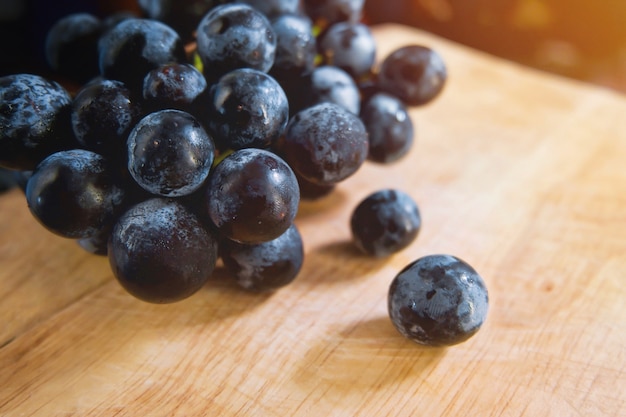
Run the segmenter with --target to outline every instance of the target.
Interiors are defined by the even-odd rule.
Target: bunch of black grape
[[[408,154],[415,133],[406,107],[427,104],[440,93],[446,81],[446,68],[439,54],[427,47],[413,44],[396,50],[376,65],[376,44],[362,17],[363,0],[275,0],[269,1],[139,0],[144,16],[121,14],[102,20],[87,14],[74,14],[60,20],[49,32],[46,45],[48,63],[65,86],[80,86],[72,90],[40,75],[17,74],[0,78],[0,165],[26,177],[25,195],[30,211],[45,228],[63,237],[75,239],[88,251],[108,256],[114,275],[129,293],[147,302],[166,303],[188,298],[208,281],[219,257],[241,286],[254,291],[274,290],[292,282],[301,268],[304,254],[302,240],[294,221],[301,199],[320,198],[358,170],[366,160],[388,164]],[[357,246],[370,255],[385,256],[406,247],[415,237],[421,224],[417,207],[410,197],[393,189],[371,197],[351,219]]]

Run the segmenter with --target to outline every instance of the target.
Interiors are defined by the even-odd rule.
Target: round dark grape
[[[356,79],[357,79],[370,72],[374,64],[376,56],[376,42],[367,24],[346,22],[338,22],[329,27],[321,36],[318,43],[320,52],[323,57],[326,64],[335,66],[344,70]]]
[[[55,22],[48,32],[45,41],[45,48],[46,60],[53,70],[75,82],[83,83],[98,75],[99,70],[98,63],[98,40],[102,32],[102,23],[98,17],[88,13],[74,13],[65,16]]]
[[[122,81],[134,92],[141,93],[144,79],[148,72],[163,64],[174,62],[185,62],[186,54],[182,40],[174,30],[161,22],[155,20],[135,18],[130,18],[120,22],[101,37],[99,41],[99,63],[100,73],[106,78]]]
[[[272,291],[285,286],[292,282],[297,276],[303,264],[304,255],[302,238],[296,226],[292,225],[288,230],[275,239],[263,243],[252,245],[240,243],[227,239],[220,243],[219,252],[225,266],[234,277],[238,285],[247,290],[258,292]]]
[[[268,147],[276,141],[283,132],[287,124],[289,115],[289,102],[282,88],[275,79],[263,72],[247,68],[242,68],[230,72],[221,77],[211,90],[211,106],[213,114],[209,121],[209,126],[215,137],[216,141],[221,149],[238,149],[250,147],[263,148]]]
[[[126,154],[126,141],[128,134],[139,118],[141,111],[140,106],[122,82],[104,79],[97,79],[84,86],[77,94],[72,103],[72,110],[71,119],[73,131],[79,144],[88,149],[106,156],[112,159],[126,160],[120,157]]]
[[[221,161],[214,169],[209,179],[205,197],[209,217],[225,237],[242,243],[255,244],[265,242],[276,238],[286,231],[292,224],[297,212],[300,197],[297,179],[288,164],[276,155],[268,151],[254,148],[237,150]]]
[[[317,51],[315,38],[313,34],[313,25],[311,20],[307,17],[303,15],[291,14],[283,14],[271,21],[277,40],[277,44],[274,64],[269,73],[280,81],[287,78],[301,76],[309,73],[313,70]]]
[[[205,75],[211,79],[216,79],[228,72],[240,68],[253,68],[267,73],[273,65],[276,51],[276,36],[269,21],[265,15],[246,4],[233,3],[214,7],[200,22],[197,29],[197,52],[203,63]]]
[[[25,74],[17,74],[0,77],[0,166],[18,170],[32,170],[39,162],[52,153],[65,149],[76,147],[76,142],[71,130],[70,122],[71,98],[68,92],[59,84],[37,75]]]
[[[45,228],[58,235],[69,238],[83,238],[93,236],[113,221],[115,217],[123,207],[125,194],[122,188],[118,186],[104,158],[98,154],[85,150],[76,149],[54,153],[42,161],[37,167],[28,181],[26,189],[26,197],[29,209],[33,215]]]
[[[412,106],[423,105],[431,101],[441,93],[447,78],[447,71],[445,63],[440,55],[432,49],[421,45],[410,45],[395,50],[385,58],[381,64],[378,76],[378,83],[381,90],[397,97],[406,104]]]
[[[327,24],[343,21],[357,22],[361,19],[365,0],[303,0],[304,11],[315,21],[321,21]]]
[[[148,192],[165,197],[177,197],[190,194],[201,186],[208,176],[214,157],[215,146],[212,139],[196,119],[188,113],[173,109],[165,109],[148,115],[138,122],[128,136],[128,170],[137,183]]]
[[[183,63],[168,63],[160,66],[150,71],[143,80],[143,97],[148,108],[153,111],[169,108],[189,111],[193,111],[193,105],[196,101],[207,89],[207,81],[203,74],[191,64]]]
[[[345,71],[337,67],[329,65],[317,66],[311,73],[309,89],[307,93],[309,101],[309,106],[326,102],[338,104],[353,113],[358,115],[360,110],[361,102],[359,89],[353,78]]]
[[[196,292],[207,282],[213,271],[216,263],[218,246],[215,238],[194,214],[182,204],[175,200],[160,198],[152,198],[137,204],[124,213],[114,227],[108,245],[108,256],[114,275],[123,287],[132,295],[141,300],[153,303],[172,303],[188,297]]]
[[[401,191],[392,189],[384,189],[371,194],[359,203],[352,214],[350,222],[353,240],[357,247],[366,254],[378,257],[384,257],[400,251],[412,243],[418,235],[421,225],[421,217],[416,203],[409,195]]]
[[[284,143],[282,147],[286,160],[293,169],[306,180],[321,185],[331,185],[339,182],[354,174],[362,165],[368,155],[368,140],[367,133],[363,124],[357,115],[334,103],[321,103],[298,112],[289,122],[286,130]]]
[[[396,276],[390,286],[388,296],[388,311],[392,323],[403,336],[420,344],[435,346],[447,346],[464,342],[478,331],[486,319],[489,304],[488,291],[482,278],[471,266],[459,258],[448,255],[429,255],[421,258],[411,263]]]
[[[412,120],[404,103],[394,96],[384,93],[376,93],[368,100],[363,105],[360,116],[369,134],[369,160],[380,163],[391,163],[405,156],[411,148],[414,140],[414,130]]]

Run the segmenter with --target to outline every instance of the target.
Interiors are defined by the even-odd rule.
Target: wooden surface
[[[327,199],[303,205],[297,218],[306,246],[306,259],[301,276],[290,286],[270,296],[247,295],[224,281],[221,269],[207,287],[183,303],[162,306],[146,304],[127,295],[113,279],[106,259],[85,254],[74,242],[53,236],[32,219],[18,190],[0,197],[0,416],[581,416],[626,416],[626,99],[616,94],[533,72],[399,25],[376,28],[380,57],[399,45],[422,43],[438,49],[448,64],[450,76],[445,92],[435,103],[412,111],[416,127],[416,144],[408,157],[391,167],[368,164]],[[468,261],[484,277],[491,295],[490,315],[481,331],[467,342],[447,349],[425,348],[402,338],[389,323],[386,308],[387,287],[397,272],[417,256],[447,252]],[[348,217],[358,201],[373,190],[392,186],[408,191],[419,203],[424,223],[420,235],[410,247],[389,259],[376,261],[356,254],[349,242]]]

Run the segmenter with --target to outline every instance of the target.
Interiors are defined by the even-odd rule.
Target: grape
[[[277,38],[277,46],[274,64],[269,73],[278,81],[288,97],[290,116],[311,104],[308,91],[303,91],[309,83],[308,76],[314,68],[317,50],[315,37],[313,33],[313,24],[307,16],[286,14],[272,20],[272,25]]]
[[[47,230],[73,240],[90,254],[107,256],[116,279],[132,295],[147,302],[168,303],[181,300],[196,292],[211,276],[219,255],[239,286],[250,291],[273,291],[292,282],[303,266],[303,239],[294,222],[301,200],[316,200],[330,194],[340,182],[355,174],[366,160],[387,164],[407,154],[413,140],[413,126],[406,107],[428,102],[440,92],[446,78],[445,66],[435,51],[414,45],[394,51],[375,68],[376,45],[369,27],[361,21],[364,0],[138,0],[141,17],[129,12],[97,17],[84,13],[70,15],[58,21],[48,33],[45,49],[50,67],[71,84],[73,97],[58,84],[35,75],[21,74],[0,78],[0,173],[11,170],[8,185],[21,184],[31,213]],[[355,245],[367,254],[379,257],[388,256],[408,246],[417,236],[422,221],[416,204],[407,194],[390,188],[368,196],[354,209],[350,225]]]
[[[97,79],[83,87],[77,94],[72,103],[71,123],[73,131],[79,144],[85,148],[101,154],[116,160],[120,155],[124,155],[126,147],[126,141],[128,134],[140,116],[141,110],[139,103],[132,97],[130,92],[122,82],[104,79]]]
[[[405,248],[414,241],[418,234],[421,226],[421,217],[417,205],[409,195],[401,191],[392,189],[386,189],[372,193],[359,203],[352,213],[350,222],[353,240],[357,247],[366,254],[378,257],[388,256]]]
[[[128,138],[128,170],[137,183],[150,193],[167,197],[177,197],[187,195],[198,189],[207,178],[213,161],[215,148],[213,141],[196,119],[188,113],[173,109],[167,109],[152,113],[143,118],[131,131]]]
[[[310,76],[310,91],[307,93],[309,102],[308,106],[326,102],[338,104],[353,113],[358,115],[361,103],[359,88],[351,76],[346,72],[338,67],[327,65],[315,67]]]
[[[250,148],[236,151],[226,157],[214,169],[209,179],[205,196],[208,215],[223,236],[243,243],[254,244],[276,239],[290,227],[296,215],[300,196],[297,179],[288,164],[278,156],[266,150]]]
[[[423,105],[431,101],[442,92],[447,76],[447,69],[441,56],[435,51],[427,47],[419,45],[409,45],[395,50],[385,58],[381,64],[378,76],[378,83],[381,90],[397,97],[408,105],[414,106]]]
[[[339,22],[329,27],[320,37],[319,42],[319,50],[326,63],[340,68],[346,71],[353,77],[357,79],[369,73],[374,65],[376,54],[376,44],[373,36],[367,25],[361,23]]]
[[[271,21],[272,27],[276,35],[277,43],[274,64],[269,73],[280,81],[301,76],[310,73],[314,67],[315,57],[317,52],[316,47],[316,42],[313,32],[313,23],[307,16],[292,14],[283,14]]]
[[[266,72],[270,70],[274,63],[276,48],[276,36],[268,19],[260,12],[246,4],[226,4],[214,8],[204,16],[197,28],[197,52],[203,63],[205,75],[212,79],[217,79],[228,72],[240,68],[251,68]]]
[[[207,82],[204,76],[198,69],[191,65],[186,63],[166,63],[150,71],[143,80],[143,96],[147,107],[153,111],[169,108],[177,109],[190,112],[194,111],[194,105],[201,96],[207,90]]]
[[[125,192],[116,182],[103,157],[90,151],[77,149],[54,153],[42,161],[37,167],[27,182],[26,195],[28,206],[32,214],[45,228],[58,235],[69,238],[83,238],[92,236],[112,221],[123,207]]]
[[[101,37],[98,44],[99,52],[99,66],[101,74],[107,78],[124,82],[132,91],[141,93],[145,76],[151,70],[163,64],[174,62],[185,62],[186,56],[182,40],[172,28],[156,20],[130,18],[120,22]]]
[[[112,270],[119,283],[131,294],[141,300],[153,303],[171,303],[187,298],[196,292],[207,282],[215,267],[218,247],[216,239],[193,213],[183,205],[175,200],[156,197],[140,203],[132,207],[122,215],[114,227],[108,245],[108,255]]]
[[[357,115],[334,103],[322,103],[302,110],[290,120],[286,130],[283,148],[285,159],[300,176],[309,181],[321,185],[331,185],[339,182],[354,174],[363,163],[368,153],[368,142],[367,133],[363,124]]]
[[[289,115],[289,105],[288,100],[281,86],[270,76],[263,72],[248,68],[244,68],[231,71],[226,74],[213,86],[210,96],[213,115],[208,123],[221,149],[239,149],[248,147],[267,148],[277,140],[286,127]]]
[[[292,224],[289,229],[278,237],[269,241],[253,245],[245,244],[226,239],[220,244],[219,253],[226,267],[234,277],[238,285],[247,290],[259,292],[275,290],[291,283],[297,276],[302,266],[304,255],[302,238],[296,226]]]
[[[380,163],[391,163],[405,156],[411,148],[414,138],[413,122],[404,103],[394,96],[384,93],[376,93],[368,99],[362,107],[360,116],[369,134],[369,149],[368,160]]]
[[[48,32],[45,41],[46,60],[53,70],[77,82],[84,83],[98,74],[98,52],[97,43],[102,31],[102,23],[97,17],[88,13],[74,13],[61,18],[54,23]]]
[[[392,323],[401,334],[409,339],[421,344],[435,346],[453,345],[466,341],[478,331],[486,319],[489,301],[487,288],[481,276],[466,262],[456,257],[448,255],[430,255],[418,259],[405,267],[393,280],[389,288],[388,297],[388,311]]]
[[[6,75],[0,78],[0,166],[7,168],[21,170],[32,170],[43,159],[54,152],[77,146],[75,139],[71,133],[69,114],[71,106],[71,99],[69,93],[59,84],[37,75],[25,74]]]

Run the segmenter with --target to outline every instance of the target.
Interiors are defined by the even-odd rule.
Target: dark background
[[[43,43],[47,32],[55,21],[69,13],[80,12],[87,12],[100,17],[105,17],[114,12],[128,9],[136,11],[137,7],[134,0],[7,0],[0,0],[0,75],[22,72],[32,72],[41,73],[47,71],[45,63]]]

